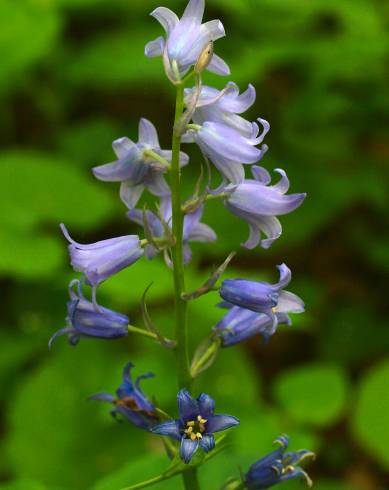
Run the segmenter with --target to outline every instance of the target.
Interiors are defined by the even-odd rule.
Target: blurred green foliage
[[[228,452],[208,463],[201,475],[204,490],[214,490],[226,477],[237,475],[270,449],[272,441],[284,431],[291,436],[293,450],[305,446],[318,452],[318,461],[309,468],[319,490],[383,490],[389,488],[387,442],[389,435],[389,367],[383,359],[389,352],[387,274],[389,261],[388,204],[388,98],[389,8],[385,0],[208,0],[207,19],[222,18],[229,38],[217,42],[217,51],[230,62],[234,79],[243,88],[250,82],[257,86],[258,100],[249,117],[265,117],[273,126],[267,142],[271,148],[263,163],[269,170],[281,166],[289,173],[293,191],[308,191],[309,197],[301,209],[283,219],[284,235],[269,251],[241,252],[226,275],[270,279],[275,277],[274,266],[284,260],[295,272],[291,289],[306,300],[308,313],[296,319],[292,328],[281,328],[265,347],[258,338],[236,348],[223,350],[213,368],[195,386],[215,396],[218,410],[239,416],[242,426],[231,434]],[[172,355],[141,339],[112,343],[84,340],[73,350],[61,339],[48,354],[47,338],[64,323],[67,281],[72,277],[58,223],[64,221],[77,241],[88,242],[137,230],[126,220],[117,185],[95,182],[89,167],[112,160],[111,140],[124,135],[136,139],[138,117],[148,117],[159,127],[163,147],[169,147],[173,92],[163,76],[160,59],[148,60],[143,55],[143,45],[161,32],[156,22],[148,16],[160,0],[0,0],[0,172],[1,192],[0,265],[2,301],[0,375],[0,489],[5,490],[113,490],[155,475],[167,466],[160,441],[126,424],[116,424],[108,415],[108,406],[86,401],[90,393],[116,390],[124,363],[131,359],[140,373],[150,369],[158,375],[143,386],[168,412],[175,413],[176,386]],[[171,280],[160,257],[151,263],[144,260],[101,286],[100,302],[130,315],[134,324],[140,324],[139,299],[150,282],[149,304],[153,319],[168,336],[171,332]],[[205,279],[210,269],[246,238],[247,226],[229,215],[220,204],[211,204],[204,218],[218,232],[219,240],[214,246],[196,246],[194,262],[188,269],[188,283],[193,289]],[[214,307],[218,296],[211,294],[191,304],[192,351],[223,313]],[[192,163],[185,172],[185,190],[188,196],[198,173],[198,153],[190,148]],[[205,82],[222,87],[226,81],[207,74]],[[179,12],[187,2],[170,0],[164,3]],[[178,479],[159,485],[159,489],[181,488]],[[300,489],[300,482],[287,482],[279,488]]]

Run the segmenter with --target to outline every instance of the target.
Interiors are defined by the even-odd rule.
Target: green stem
[[[151,486],[155,484],[166,480],[172,477],[171,476],[161,475],[160,475],[156,477],[132,486],[121,489],[124,490],[138,490]]]
[[[175,309],[175,339],[177,343],[176,351],[179,389],[186,388],[190,390],[192,380],[190,375],[187,339],[187,303],[180,297],[185,290],[184,264],[183,261],[183,227],[184,215],[181,209],[181,175],[179,162],[180,156],[181,136],[173,132],[172,151],[171,178],[172,210],[172,221],[173,235],[175,239],[175,244],[172,250],[173,273],[174,277]],[[184,83],[176,86],[177,90],[176,101],[176,107],[174,125],[179,121],[184,109]]]
[[[133,326],[129,324],[127,328],[129,333],[134,333],[145,336],[146,337],[154,339],[154,340],[158,340],[158,339],[157,335],[153,333],[143,329],[136,327]]]
[[[172,255],[174,282],[175,308],[175,338],[177,345],[175,350],[176,354],[178,381],[179,389],[185,388],[190,390],[193,381],[190,373],[189,362],[187,334],[187,302],[182,299],[182,294],[185,290],[185,283],[183,253],[183,232],[184,214],[182,211],[180,157],[181,137],[173,128],[171,175],[172,213],[172,221],[173,235],[175,239],[175,244],[172,250]],[[184,83],[176,84],[176,104],[174,126],[175,129],[184,111]],[[183,473],[183,479],[185,490],[199,490],[200,488],[197,476],[197,470],[194,468]]]

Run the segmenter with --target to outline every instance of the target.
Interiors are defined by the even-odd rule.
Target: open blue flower
[[[195,65],[200,55],[211,41],[214,41],[225,36],[223,24],[218,20],[209,21],[202,25],[202,19],[204,14],[205,4],[204,0],[190,0],[181,19],[178,18],[176,14],[169,9],[164,7],[159,7],[150,14],[157,19],[165,30],[167,37],[166,41],[162,36],[148,43],[145,48],[145,52],[146,56],[151,57],[163,56],[165,68],[170,79],[175,80],[183,76],[187,73],[191,66]],[[230,71],[228,66],[221,58],[214,54],[207,69],[212,72],[221,75],[228,75]]]
[[[195,142],[206,156],[208,157],[218,170],[225,180],[234,184],[239,184],[243,182],[245,174],[243,164],[253,164],[259,162],[268,149],[267,145],[262,145],[260,149],[256,147],[262,142],[269,129],[268,123],[262,119],[258,119],[263,128],[262,133],[256,122],[251,123],[251,134],[248,136],[227,124],[220,122],[206,121],[201,125],[196,128],[190,128],[183,137],[183,141],[187,143]]]
[[[214,400],[208,395],[203,392],[196,400],[191,396],[186,389],[182,389],[177,395],[179,414],[179,419],[168,421],[156,426],[152,430],[153,433],[173,438],[181,443],[180,450],[180,456],[185,463],[189,463],[193,456],[200,446],[206,453],[215,448],[215,441],[213,433],[225,430],[231,427],[239,424],[239,420],[235,417],[228,415],[214,414],[215,404]]]
[[[247,241],[241,245],[249,249],[253,249],[259,244],[265,249],[269,248],[274,241],[281,236],[282,228],[277,216],[287,214],[293,211],[300,206],[306,197],[305,193],[290,194],[285,195],[289,188],[289,181],[285,172],[281,169],[274,170],[281,175],[281,180],[276,184],[270,187],[271,178],[268,172],[263,167],[254,166],[252,169],[254,179],[247,179],[236,186],[225,189],[227,196],[224,202],[228,210],[248,223],[250,228],[250,235]],[[265,234],[266,238],[261,240],[261,233]]]
[[[284,264],[277,266],[280,273],[280,278],[278,282],[274,284],[266,282],[253,281],[244,279],[228,279],[223,282],[220,291],[220,296],[228,303],[257,313],[261,313],[268,317],[272,323],[272,330],[276,328],[278,320],[276,314],[300,313],[304,311],[304,302],[296,295],[288,291],[284,291],[283,288],[288,285],[291,280],[291,270]],[[230,315],[234,317],[238,313],[243,314],[235,310]]]
[[[81,284],[79,280],[73,280],[69,286],[70,301],[67,304],[68,315],[66,319],[67,326],[61,329],[54,334],[49,341],[49,348],[51,348],[52,344],[56,338],[67,333],[70,345],[76,345],[81,337],[92,337],[106,339],[114,339],[126,336],[128,332],[129,318],[124,315],[100,306],[98,307],[84,297],[81,288]]]
[[[139,140],[137,144],[125,137],[118,139],[113,142],[113,149],[119,159],[114,162],[93,168],[93,172],[96,178],[103,181],[116,182],[121,182],[120,194],[123,202],[131,209],[136,206],[145,188],[154,195],[161,197],[169,194],[170,191],[163,174],[167,170],[165,166],[148,152],[150,150],[157,154],[167,161],[171,163],[172,154],[172,150],[161,150],[157,132],[153,124],[146,119],[142,118],[139,124]],[[188,164],[189,158],[185,153],[180,152],[180,166]]]
[[[191,258],[191,249],[189,243],[193,241],[205,243],[215,241],[217,237],[214,231],[207,225],[200,222],[203,212],[203,206],[199,206],[194,212],[185,214],[183,231],[184,253],[184,263],[188,264]],[[146,219],[153,238],[159,239],[164,237],[165,230],[161,220],[162,219],[170,229],[172,225],[172,210],[171,197],[167,196],[160,199],[159,215],[149,211],[144,211],[137,209],[129,211],[127,215],[130,220],[142,226],[144,225],[144,216]],[[146,248],[146,257],[153,258],[158,251],[151,243]],[[169,255],[165,255],[168,266],[172,265],[168,256]]]
[[[75,271],[83,272],[87,284],[92,286],[93,302],[96,302],[95,294],[97,286],[108,278],[137,261],[144,253],[139,237],[135,235],[124,236],[101,241],[91,244],[81,244],[76,242],[71,238],[64,224],[59,225],[66,239],[71,243],[68,247],[72,265]]]
[[[136,426],[142,429],[150,430],[160,419],[155,407],[143,392],[140,387],[140,382],[144,379],[154,377],[154,373],[147,373],[136,378],[135,382],[133,382],[130,374],[131,370],[134,366],[130,361],[124,368],[123,373],[123,380],[116,392],[116,397],[107,393],[99,393],[90,397],[91,400],[98,400],[108,402],[114,405],[114,408],[110,411],[111,415],[118,419],[119,414]]]
[[[229,82],[225,88],[220,91],[215,88],[207,86],[202,87],[197,101],[195,110],[193,114],[192,119],[195,124],[201,125],[208,121],[216,122],[228,125],[230,127],[236,129],[239,133],[248,138],[253,134],[253,123],[248,121],[239,115],[246,111],[254,104],[256,97],[256,92],[254,87],[250,84],[245,92],[239,95],[239,88],[235,83]],[[190,104],[193,97],[197,96],[197,87],[185,90],[185,98],[186,106]]]
[[[276,322],[266,314],[256,312],[226,303],[222,303],[222,306],[227,306],[230,310],[213,329],[219,336],[222,340],[222,347],[229,347],[242,342],[256,335],[261,335],[266,343],[276,331],[279,324],[291,325],[291,320],[287,313],[283,313],[275,312]]]
[[[298,477],[302,477],[307,481],[308,486],[312,486],[312,481],[304,470],[297,466],[301,462],[306,459],[315,457],[314,453],[306,450],[302,450],[295,452],[286,452],[289,442],[289,438],[284,434],[274,442],[280,446],[277,449],[260,459],[250,467],[245,477],[245,483],[248,490],[257,490],[266,489],[281,482]]]

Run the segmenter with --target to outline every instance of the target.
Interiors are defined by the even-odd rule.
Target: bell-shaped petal
[[[185,463],[189,463],[194,455],[198,449],[199,445],[199,440],[197,439],[194,440],[190,439],[182,438],[181,440],[180,453],[181,458],[184,462]]]
[[[278,297],[278,293],[270,284],[263,282],[259,282],[241,279],[231,279],[223,281],[220,291],[220,296],[226,301],[232,304],[257,312],[261,312],[273,308],[277,305]]]
[[[145,430],[150,430],[155,424],[159,422],[159,417],[154,406],[140,388],[139,384],[142,379],[146,379],[155,376],[151,373],[147,373],[138,377],[134,384],[130,374],[131,369],[134,367],[132,363],[128,363],[124,368],[123,373],[123,380],[117,391],[117,399],[112,395],[105,393],[99,393],[90,397],[91,400],[97,400],[109,402],[115,406],[110,413],[117,419],[119,414],[133,424],[138,427]]]
[[[286,195],[289,185],[289,181],[284,171],[280,169],[275,169],[281,176],[281,180],[275,186],[270,186],[270,177],[267,171],[260,167],[254,166],[252,169],[255,180],[245,180],[241,182],[229,191],[224,203],[228,210],[248,223],[250,230],[250,234],[248,240],[242,244],[245,247],[251,249],[260,244],[263,248],[267,248],[281,235],[282,231],[281,225],[276,216],[290,213],[300,206],[306,197],[304,193]],[[261,233],[264,233],[266,238],[261,240]]]
[[[226,35],[222,23],[218,20],[210,21],[202,24],[205,5],[203,0],[190,0],[180,20],[175,13],[164,7],[159,7],[150,14],[157,19],[162,26],[166,34],[166,40],[159,38],[146,44],[145,52],[146,56],[152,57],[162,55],[164,59],[165,68],[170,78],[175,79],[179,78],[185,75],[191,66],[195,65],[201,53],[211,41],[215,41]],[[213,55],[211,62],[208,67],[209,70],[223,75],[229,73],[229,67],[217,55]]]
[[[282,436],[275,441],[280,447],[257,461],[251,466],[245,476],[244,482],[248,490],[259,490],[269,488],[277,484],[292,478],[300,477],[304,478],[310,487],[312,483],[309,477],[302,468],[297,466],[303,459],[309,458],[313,459],[315,455],[311,452],[305,450],[285,453],[288,443],[288,436]]]
[[[138,236],[134,235],[125,236],[101,241],[93,244],[82,244],[78,243],[71,238],[65,226],[61,224],[61,230],[70,243],[69,248],[69,252],[73,269],[79,272],[83,272],[88,284],[95,286],[99,284],[108,278],[137,261],[144,253]]]
[[[180,417],[178,420],[172,420],[164,422],[152,428],[152,433],[170,437],[176,440],[181,440],[180,453],[181,458],[185,463],[189,463],[200,446],[206,452],[211,451],[215,446],[214,432],[225,430],[239,423],[238,419],[232,416],[226,415],[214,415],[215,402],[209,395],[202,393],[197,399],[193,398],[186,389],[182,389],[178,394],[177,398]]]

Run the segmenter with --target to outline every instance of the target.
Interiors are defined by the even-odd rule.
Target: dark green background
[[[250,81],[257,87],[258,99],[249,117],[264,117],[273,125],[266,142],[271,147],[262,164],[270,170],[280,166],[289,173],[293,192],[309,192],[303,207],[282,220],[285,233],[269,251],[240,252],[226,276],[276,280],[275,265],[285,260],[295,274],[290,289],[306,299],[307,313],[296,317],[291,329],[282,327],[265,347],[259,338],[222,352],[216,364],[195,387],[216,397],[218,410],[238,416],[243,424],[231,432],[231,448],[201,470],[205,490],[216,490],[227,476],[234,475],[270,449],[272,440],[285,431],[292,437],[292,448],[308,447],[318,453],[318,461],[308,467],[318,490],[381,490],[389,488],[389,361],[388,301],[389,240],[388,229],[388,98],[389,10],[385,0],[209,0],[206,20],[221,17],[229,37],[217,42],[216,50],[230,63],[233,79],[244,89]],[[122,367],[129,359],[136,363],[138,374],[152,369],[158,377],[143,384],[147,393],[156,395],[166,410],[175,411],[176,382],[172,354],[136,337],[112,343],[85,339],[74,349],[62,337],[49,354],[46,340],[65,320],[68,281],[73,277],[58,223],[64,221],[77,241],[88,242],[137,231],[125,218],[125,209],[118,199],[118,185],[95,182],[89,168],[112,160],[111,140],[126,135],[136,140],[138,118],[149,117],[159,128],[163,148],[169,148],[174,93],[163,75],[160,59],[150,60],[143,57],[143,45],[162,31],[148,13],[161,4],[153,0],[0,0],[0,207],[1,211],[0,244],[1,299],[0,406],[0,488],[10,490],[113,490],[155,475],[166,466],[160,441],[126,424],[117,424],[109,417],[107,405],[85,401],[88,395],[101,390],[113,391],[119,383]],[[141,326],[139,303],[143,290],[153,280],[149,306],[154,320],[168,336],[172,327],[171,280],[160,257],[153,262],[141,261],[100,287],[99,302],[130,315],[132,322]],[[209,270],[247,238],[247,226],[228,214],[222,205],[211,203],[205,218],[216,230],[220,239],[215,245],[197,246],[195,258],[187,274],[192,289],[206,279]],[[215,293],[191,305],[192,349],[220,317]],[[191,147],[191,164],[183,175],[188,194],[199,172],[200,155]],[[186,2],[166,0],[166,6],[181,12]],[[205,75],[206,82],[222,87],[228,80]],[[179,480],[172,480],[159,489],[181,488]],[[285,483],[284,489],[301,488],[299,482]]]

